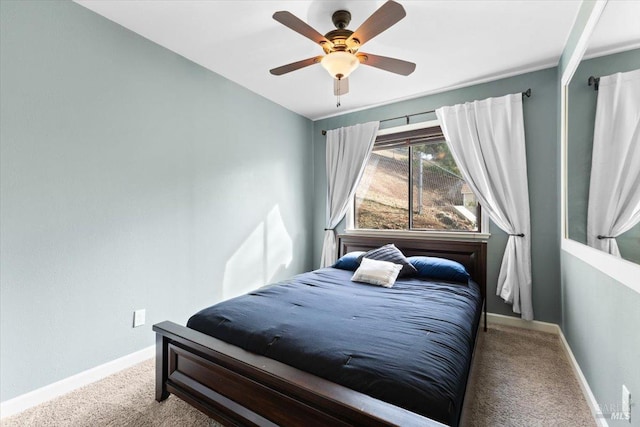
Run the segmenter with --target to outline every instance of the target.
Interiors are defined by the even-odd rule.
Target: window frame
[[[355,228],[355,192],[350,201],[346,216],[346,223],[345,232],[352,235],[401,236],[431,238],[442,240],[480,240],[484,241],[488,240],[491,235],[489,232],[489,222],[488,215],[482,213],[482,207],[480,207],[480,218],[478,231],[455,231],[433,230],[414,230],[410,229],[402,230],[391,230]],[[418,123],[387,128],[379,130],[376,137],[391,135],[399,133],[432,128],[441,126],[439,120],[431,120]]]

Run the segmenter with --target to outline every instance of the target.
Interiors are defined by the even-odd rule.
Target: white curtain
[[[640,69],[630,72],[614,74],[600,78],[595,122],[587,222],[587,243],[591,246],[619,257],[620,253],[615,238],[630,229],[640,221]]]
[[[533,313],[531,287],[530,220],[522,97],[520,93],[437,109],[436,113],[451,152],[464,178],[493,222],[509,235],[498,279],[497,294],[513,306],[513,312],[520,313],[524,320],[533,320]]]
[[[326,226],[321,261],[321,267],[329,266],[336,262],[337,252],[335,233],[335,228],[345,216],[349,202],[353,197],[373,148],[380,122],[370,122],[368,123],[327,131],[326,142],[326,169],[327,177]]]

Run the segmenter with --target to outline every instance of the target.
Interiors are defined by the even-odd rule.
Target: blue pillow
[[[447,259],[435,257],[418,256],[408,257],[409,262],[417,269],[417,277],[445,280],[450,281],[467,283],[470,278],[470,276],[463,265],[455,261]]]
[[[359,257],[366,252],[360,251],[355,251],[346,254],[337,261],[332,267],[345,270],[355,271],[360,265]]]

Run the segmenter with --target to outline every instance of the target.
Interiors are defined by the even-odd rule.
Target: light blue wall
[[[168,319],[182,323],[198,309],[268,281],[284,278],[310,268],[312,203],[311,122],[69,1],[14,2],[0,1],[1,178],[1,264],[0,400],[5,400],[154,344],[151,324]],[[135,329],[131,328],[134,309],[147,308],[147,325]]]
[[[438,107],[520,92],[531,87],[533,96],[524,100],[525,135],[527,147],[527,161],[531,211],[532,239],[532,272],[534,309],[536,319],[549,322],[559,323],[561,319],[558,236],[559,232],[559,211],[558,200],[553,189],[558,188],[557,133],[557,95],[556,68],[531,73],[474,86],[369,109],[314,122],[314,181],[315,185],[314,254],[314,265],[318,266],[321,253],[326,204],[325,167],[325,137],[321,135],[321,129],[332,129],[353,124],[427,111]],[[508,236],[492,223],[489,231],[492,235],[488,243],[488,311],[513,316],[512,308],[495,295],[497,278]],[[386,122],[384,126],[395,126],[404,124],[403,119],[396,122]],[[417,121],[436,118],[432,115],[418,117]]]
[[[635,405],[632,410],[632,422],[607,420],[610,426],[640,426],[640,408],[637,402],[640,389],[640,293],[634,291],[570,254],[562,252],[562,278],[564,293],[564,320],[561,328],[599,405],[620,408],[621,400],[621,387],[624,383],[630,391]]]
[[[588,86],[587,79],[591,76],[604,76],[619,72],[623,72],[640,69],[640,48],[629,51],[582,61],[576,71],[569,86],[568,100],[568,120],[569,126],[567,156],[567,186],[568,234],[571,239],[586,244],[587,215],[595,117],[596,112],[597,94],[592,86]],[[636,263],[640,263],[640,223],[624,233],[616,239],[623,257]]]
[[[638,330],[640,309],[640,295],[629,288],[567,252],[561,250],[562,314],[562,330],[583,373],[599,405],[619,405],[621,401],[621,384],[627,385],[635,402],[640,391],[640,334]],[[561,77],[594,5],[593,1],[584,1],[559,65],[557,80],[559,105]],[[637,402],[632,413],[632,422],[607,420],[610,426],[640,426]]]

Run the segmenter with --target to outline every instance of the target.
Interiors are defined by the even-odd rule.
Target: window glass
[[[412,208],[412,229],[431,230],[470,231],[477,231],[477,214],[478,204],[474,195],[462,177],[445,141],[435,143],[411,145],[413,169],[412,174],[412,187],[413,193]]]
[[[376,144],[366,167],[363,177],[357,189],[354,204],[354,229],[393,230],[477,231],[479,226],[480,207],[475,197],[461,175],[444,139],[432,135],[428,138],[415,138],[389,145]],[[433,134],[433,127],[427,131]]]
[[[404,147],[379,150],[373,150],[356,193],[355,202],[355,227],[363,229],[382,229],[405,230],[409,227],[408,205],[409,147]]]

